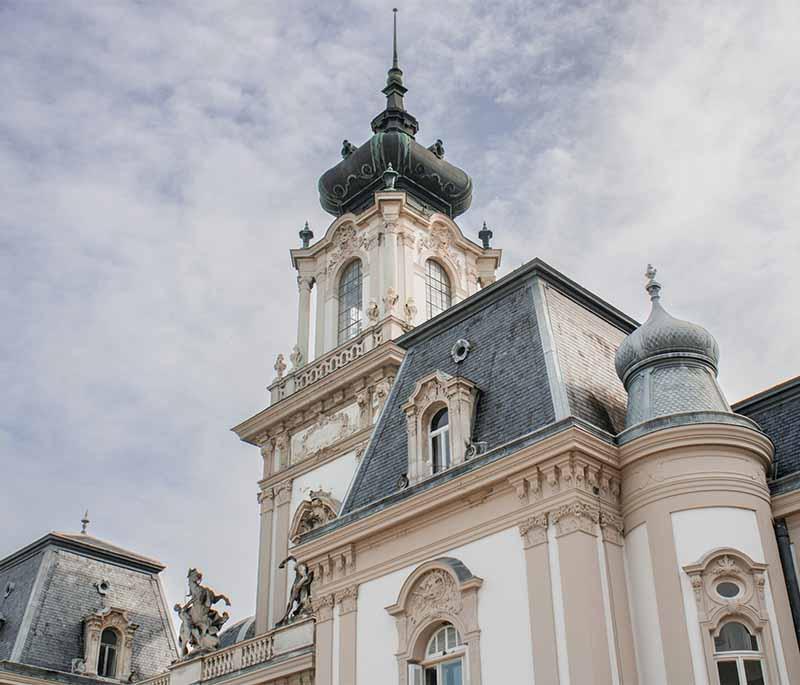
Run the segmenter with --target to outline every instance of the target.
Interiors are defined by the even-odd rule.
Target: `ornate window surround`
[[[735,621],[744,624],[757,638],[762,653],[768,683],[780,683],[776,669],[777,657],[772,638],[765,596],[765,589],[767,565],[755,562],[746,554],[733,548],[718,548],[707,553],[697,563],[682,567],[689,577],[694,593],[709,678],[712,685],[718,685],[714,640],[727,622]],[[716,592],[716,587],[724,581],[733,582],[741,588],[741,592],[733,598],[725,598]]]
[[[408,483],[413,484],[433,475],[433,466],[430,451],[429,428],[431,420],[439,410],[446,407],[448,411],[451,466],[465,462],[467,446],[472,443],[472,432],[479,391],[477,386],[471,381],[463,377],[455,377],[441,371],[436,371],[417,381],[415,388],[407,402],[401,405],[407,419],[408,453]]]
[[[338,514],[341,503],[331,496],[330,492],[319,490],[312,490],[304,500],[299,505],[294,515],[290,527],[289,538],[294,544],[298,541],[301,535],[310,531],[333,520]]]
[[[131,664],[133,637],[139,626],[131,621],[126,610],[110,607],[106,607],[84,618],[84,661],[85,675],[97,676],[101,636],[104,630],[109,628],[115,631],[118,639],[116,661],[116,672],[112,679],[116,680],[127,681],[131,674]]]
[[[465,668],[464,683],[470,685],[481,685],[480,632],[478,617],[478,592],[483,582],[481,578],[474,576],[464,564],[455,558],[443,557],[422,564],[406,579],[400,591],[397,603],[385,609],[394,618],[398,635],[398,650],[396,654],[400,685],[408,685],[408,665],[425,661],[425,652],[431,636],[445,623],[451,623],[461,636],[465,647],[464,664]]]

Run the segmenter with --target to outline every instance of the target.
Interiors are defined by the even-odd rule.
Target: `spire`
[[[81,520],[81,534],[87,535],[87,528],[90,522],[88,515],[88,508],[84,514],[83,518]]]
[[[655,280],[657,269],[654,268],[652,264],[648,264],[645,276],[648,280],[648,281],[645,287],[650,296],[651,301],[655,303],[660,299],[661,284]]]
[[[479,231],[478,236],[482,243],[483,249],[490,249],[490,242],[493,236],[493,232],[488,228],[486,223],[484,220],[482,229]]]
[[[386,85],[382,90],[387,98],[386,109],[373,120],[372,129],[375,133],[393,130],[401,131],[413,137],[418,130],[418,123],[415,118],[405,110],[403,97],[407,90],[403,84],[403,73],[399,66],[397,46],[397,8],[393,8],[393,54],[392,67],[388,70]]]
[[[302,242],[302,248],[308,248],[311,240],[314,236],[313,231],[310,230],[309,226],[308,221],[306,221],[303,229],[299,232],[299,236]]]

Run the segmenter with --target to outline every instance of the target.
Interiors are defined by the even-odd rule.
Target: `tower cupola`
[[[405,191],[424,208],[443,213],[452,219],[466,211],[472,201],[472,181],[466,172],[445,160],[445,149],[441,140],[437,139],[427,148],[416,141],[415,137],[419,129],[418,120],[405,109],[404,98],[407,91],[399,64],[397,46],[397,9],[394,13],[393,58],[382,93],[386,96],[386,107],[371,122],[373,136],[358,147],[347,141],[343,142],[341,161],[322,175],[318,184],[321,204],[324,210],[337,217],[348,212],[357,213],[374,203],[374,193],[384,189],[383,173],[391,166],[397,174],[396,189]]]

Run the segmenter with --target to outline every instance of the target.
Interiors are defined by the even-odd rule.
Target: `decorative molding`
[[[582,532],[593,536],[597,536],[596,527],[600,519],[600,512],[598,507],[579,500],[561,507],[550,513],[551,523],[556,526],[556,536],[560,537],[577,532]]]
[[[623,544],[624,527],[624,522],[623,518],[615,514],[605,511],[600,511],[600,526],[602,538],[604,542],[608,542],[620,546]]]
[[[294,543],[304,534],[334,520],[338,514],[341,504],[338,500],[332,497],[330,492],[321,490],[317,491],[312,490],[304,501],[300,503],[294,515],[290,528],[289,539]]]
[[[288,505],[291,499],[292,487],[292,480],[286,480],[274,486],[274,495],[277,506]]]
[[[350,613],[356,611],[357,609],[358,585],[353,585],[335,593],[335,599],[336,603],[339,607],[340,615]]]
[[[549,523],[547,513],[542,513],[529,517],[519,524],[519,530],[523,540],[523,544],[526,549],[535,546],[546,543]]]
[[[333,593],[316,598],[312,598],[312,612],[317,623],[321,623],[332,620],[333,616],[333,608],[335,604],[335,599]]]

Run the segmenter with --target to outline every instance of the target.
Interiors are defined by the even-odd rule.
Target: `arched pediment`
[[[294,515],[290,529],[290,538],[293,543],[297,542],[302,535],[330,522],[337,517],[340,509],[341,503],[328,492],[320,490],[310,492],[308,497],[298,507]]]

